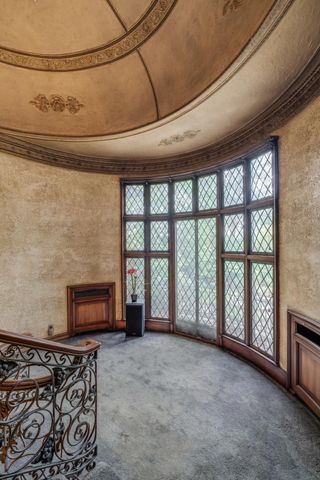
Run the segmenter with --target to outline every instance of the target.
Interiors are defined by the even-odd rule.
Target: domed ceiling
[[[35,159],[77,168],[115,172],[169,172],[175,168],[179,155],[180,169],[188,166],[183,157],[224,142],[276,103],[312,63],[312,73],[318,64],[320,4],[318,0],[32,0],[1,0],[0,37],[0,148]]]

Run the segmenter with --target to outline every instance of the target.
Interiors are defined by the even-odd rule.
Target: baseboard
[[[226,336],[222,335],[222,346],[225,350],[234,354],[244,359],[250,363],[257,367],[278,383],[283,387],[287,389],[287,373],[282,368],[277,365],[271,360],[268,359],[258,352],[248,346],[241,343]]]
[[[70,333],[68,332],[64,332],[62,333],[56,334],[52,336],[48,336],[44,338],[46,338],[46,340],[57,341],[65,340],[71,337]]]
[[[116,320],[115,325],[115,329],[116,331],[121,330],[121,331],[125,330],[126,326],[126,321],[123,319],[119,320]]]
[[[172,333],[172,324],[170,321],[164,320],[153,320],[148,319],[147,321],[146,319],[145,326],[146,330],[158,332]]]

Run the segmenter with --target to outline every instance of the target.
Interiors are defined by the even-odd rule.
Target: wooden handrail
[[[82,341],[80,345],[70,345],[64,344],[50,340],[37,339],[33,337],[29,336],[21,335],[10,332],[4,330],[0,330],[0,343],[15,345],[49,351],[63,354],[67,354],[75,356],[84,356],[92,353],[96,351],[101,347],[101,343],[91,339],[86,340]]]

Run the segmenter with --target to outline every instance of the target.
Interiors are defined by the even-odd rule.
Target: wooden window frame
[[[278,259],[279,253],[278,225],[279,221],[278,202],[279,193],[278,178],[278,143],[276,137],[272,137],[268,142],[246,155],[214,168],[208,169],[197,173],[167,177],[144,179],[139,178],[121,179],[122,193],[122,242],[123,276],[123,312],[127,296],[126,291],[126,259],[141,257],[145,258],[145,278],[146,290],[145,301],[147,325],[150,329],[179,333],[176,328],[175,315],[175,226],[176,220],[207,218],[216,217],[217,253],[217,293],[216,297],[217,319],[216,343],[233,351],[251,360],[263,368],[271,370],[279,365],[279,284]],[[272,357],[251,344],[251,266],[253,262],[273,264],[274,268],[273,276],[274,290],[274,324],[273,328],[274,340],[274,353]],[[224,292],[223,265],[224,260],[235,260],[244,262],[245,278],[245,338],[243,342],[224,333],[224,308],[223,304]],[[150,288],[150,259],[154,257],[164,257],[169,259],[169,319],[151,319]],[[251,253],[251,229],[250,222],[252,209],[273,208],[273,253]],[[263,199],[251,200],[250,161],[255,158],[268,152],[272,152],[273,184],[273,196]],[[224,252],[223,215],[244,213],[244,251],[239,253]],[[243,194],[244,204],[224,207],[223,194],[223,172],[236,166],[242,164],[244,169]],[[217,208],[206,210],[199,210],[198,199],[198,178],[211,174],[217,174]],[[137,252],[125,252],[125,223],[130,220],[135,221],[144,220],[145,250]],[[130,184],[141,184],[145,185],[144,196],[144,215],[125,215],[125,187]],[[192,211],[180,213],[174,212],[174,181],[189,180],[193,182]],[[169,250],[165,252],[152,252],[150,248],[150,227],[151,221],[167,220],[169,227]],[[169,206],[167,214],[150,214],[150,184],[164,183],[168,183]]]

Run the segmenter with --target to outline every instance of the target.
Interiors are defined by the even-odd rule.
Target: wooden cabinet
[[[114,330],[115,326],[115,283],[101,283],[97,284],[90,284],[67,286],[68,306],[68,326],[69,334],[73,335],[84,332],[98,330]]]
[[[288,381],[290,389],[294,392],[313,410],[316,415],[320,416],[320,323],[306,318],[293,312],[288,312],[288,319],[289,342],[288,349]]]

